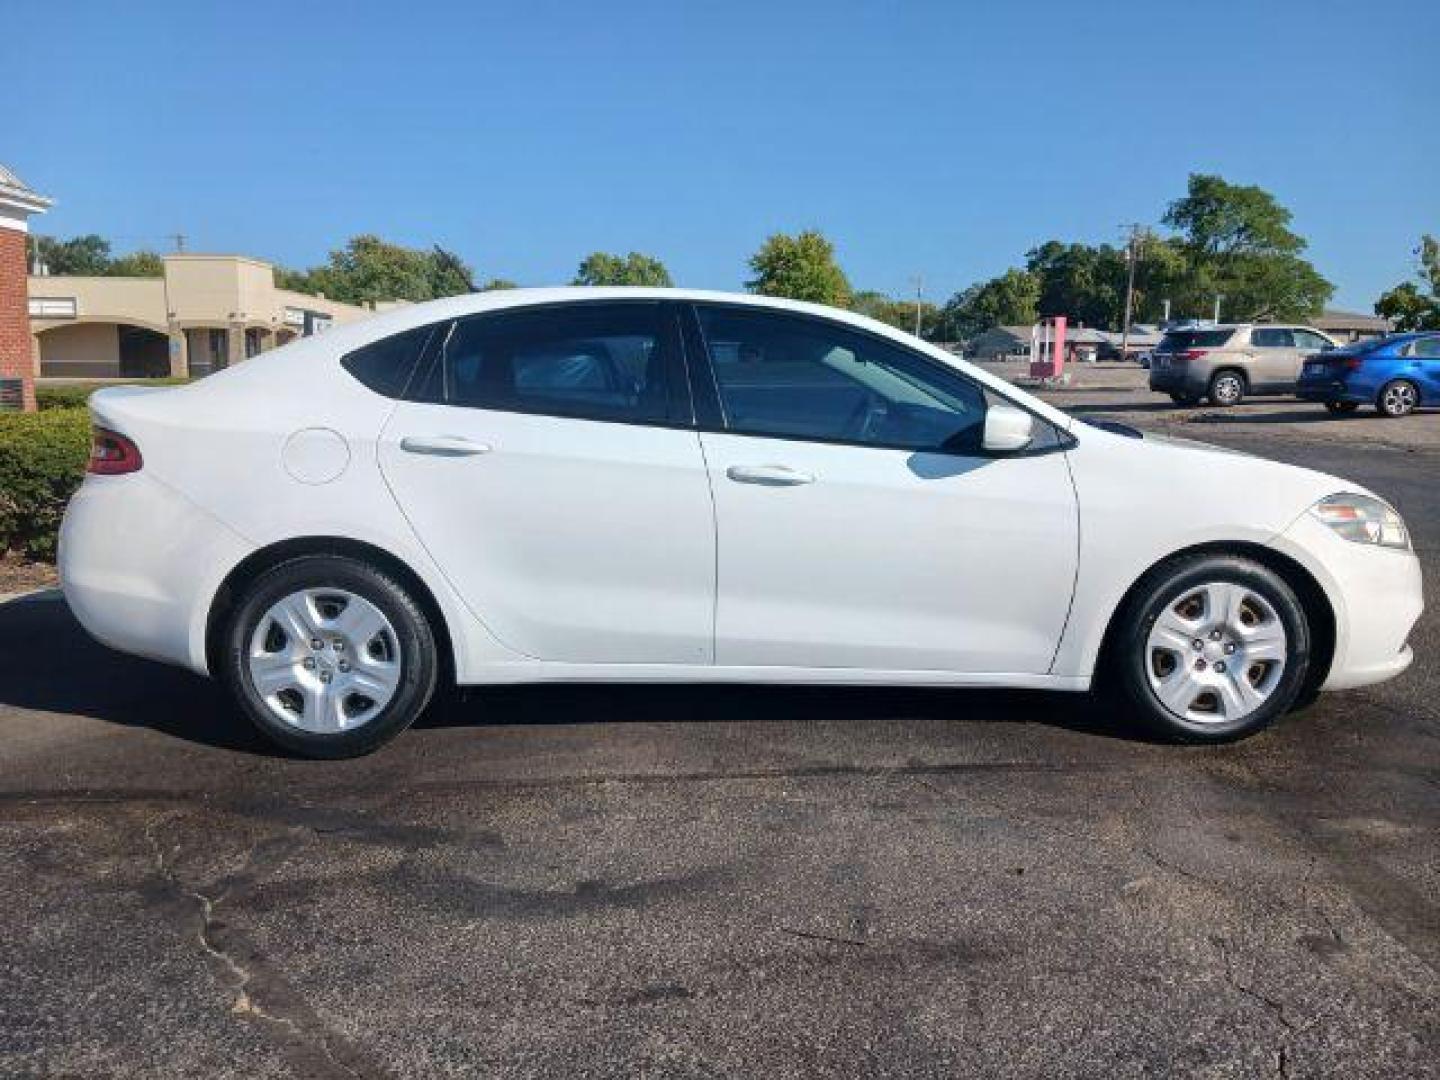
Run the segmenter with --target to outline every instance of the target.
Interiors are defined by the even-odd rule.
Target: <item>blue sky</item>
[[[1155,222],[1195,170],[1269,188],[1291,209],[1318,268],[1338,286],[1336,305],[1367,310],[1379,291],[1410,275],[1419,234],[1440,231],[1440,7],[1432,0],[1162,3],[727,2],[366,4],[162,2],[82,5],[55,0],[11,0],[0,55],[8,102],[0,118],[0,158],[58,202],[37,230],[63,235],[93,231],[116,238],[116,248],[164,247],[164,233],[185,232],[192,250],[241,252],[303,267],[357,232],[457,250],[483,274],[538,284],[565,282],[591,249],[656,253],[684,286],[740,288],[748,256],[770,231],[816,227],[831,237],[854,286],[905,293],[918,272],[936,299],[1021,261],[1026,249],[1049,238],[1116,242],[1123,222]]]

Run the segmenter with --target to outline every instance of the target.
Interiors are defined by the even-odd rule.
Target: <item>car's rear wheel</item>
[[[1215,743],[1245,737],[1266,727],[1295,704],[1305,684],[1310,654],[1310,631],[1303,608],[1289,585],[1269,568],[1248,559],[1225,555],[1199,555],[1172,560],[1146,576],[1121,615],[1114,642],[1119,687],[1150,728],[1176,741]]]
[[[1396,418],[1411,414],[1419,404],[1419,394],[1415,385],[1407,380],[1397,379],[1384,384],[1377,396],[1377,410],[1385,417]]]
[[[1213,405],[1221,407],[1230,407],[1238,404],[1243,400],[1246,390],[1244,377],[1236,371],[1225,370],[1213,374],[1208,386],[1208,398]]]
[[[1325,402],[1325,407],[1330,413],[1338,415],[1350,414],[1356,412],[1360,406],[1357,402],[1349,401],[1337,401],[1334,400]]]
[[[438,669],[434,635],[420,607],[400,583],[374,567],[349,557],[305,556],[277,565],[250,582],[237,601],[225,637],[222,675],[244,713],[268,739],[296,753],[317,758],[345,758],[367,753],[401,732],[419,716],[434,693]]]

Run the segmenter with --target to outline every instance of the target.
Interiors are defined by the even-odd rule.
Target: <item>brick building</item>
[[[11,171],[0,164],[0,410],[34,408],[32,342],[28,311],[27,252],[28,218],[34,214],[43,213],[52,202],[29,188]]]

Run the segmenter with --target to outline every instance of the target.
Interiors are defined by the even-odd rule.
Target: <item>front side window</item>
[[[437,396],[452,405],[626,422],[662,422],[678,418],[673,373],[678,357],[671,318],[659,304],[621,303],[526,309],[474,316],[457,322],[445,346],[441,366],[444,387]]]
[[[1253,329],[1251,335],[1251,342],[1254,346],[1264,348],[1289,348],[1295,346],[1292,332],[1288,329],[1268,327]]]
[[[697,311],[712,366],[727,430],[738,433],[942,452],[975,453],[981,449],[986,408],[985,391],[958,373],[952,373],[894,344],[820,320],[782,313],[703,305]]]

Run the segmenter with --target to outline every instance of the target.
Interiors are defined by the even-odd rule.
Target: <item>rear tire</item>
[[[1219,407],[1229,407],[1240,404],[1243,400],[1247,389],[1244,376],[1234,370],[1222,370],[1213,375],[1208,386],[1208,398],[1212,405]]]
[[[416,600],[393,578],[361,560],[338,556],[304,556],[277,565],[250,582],[238,598],[225,633],[220,675],[243,713],[268,740],[296,754],[319,759],[349,758],[369,753],[411,725],[431,700],[439,677],[435,636]]]
[[[1419,392],[1414,384],[1404,379],[1395,379],[1385,384],[1378,393],[1376,401],[1377,411],[1386,418],[1399,418],[1413,413],[1419,403]]]
[[[1345,415],[1352,414],[1358,410],[1359,406],[1358,402],[1348,401],[1325,401],[1325,408],[1331,413],[1337,415]]]
[[[1263,730],[1296,704],[1306,683],[1311,647],[1310,626],[1298,599],[1286,582],[1265,566],[1238,556],[1200,554],[1172,559],[1146,575],[1118,615],[1108,658],[1115,686],[1142,724],[1169,741],[1222,744]]]

